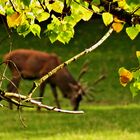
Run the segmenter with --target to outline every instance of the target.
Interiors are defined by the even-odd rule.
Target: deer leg
[[[19,76],[13,76],[12,80],[10,81],[7,87],[7,91],[9,92],[18,93],[18,89],[21,77]],[[13,105],[10,101],[9,106],[10,107],[8,108],[13,109]]]
[[[61,108],[59,103],[58,96],[56,88],[56,86],[52,84],[50,85],[55,99],[56,104],[59,109]]]
[[[39,101],[42,102],[43,97],[46,85],[46,82],[43,82],[40,86],[40,90]],[[42,108],[38,107],[37,110],[40,111],[41,109]]]

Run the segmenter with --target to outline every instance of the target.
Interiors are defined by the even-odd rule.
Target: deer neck
[[[56,86],[61,90],[64,97],[71,98],[71,97],[73,94],[73,90],[70,85],[70,84],[77,85],[77,84],[76,80],[72,77],[73,76],[69,74],[71,73],[63,71],[63,73],[58,72],[56,75],[56,78],[54,79],[58,80],[56,82]]]

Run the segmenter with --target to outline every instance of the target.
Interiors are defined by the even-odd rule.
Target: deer
[[[51,53],[49,53],[35,50],[25,49],[18,49],[10,52],[4,55],[4,61],[8,66],[11,72],[12,76],[12,78],[9,83],[7,87],[7,91],[9,92],[18,93],[18,90],[20,83],[21,80],[32,80],[39,79],[52,70],[56,67],[61,64],[61,61],[57,54]],[[40,85],[40,89],[39,100],[41,103],[43,97],[46,85],[49,84],[51,88],[54,98],[57,108],[61,108],[58,98],[58,93],[57,88],[59,88],[62,93],[63,97],[69,99],[71,104],[73,108],[73,110],[78,110],[79,108],[80,101],[82,100],[82,96],[85,95],[85,92],[78,80],[78,81],[73,78],[73,77],[66,67],[63,68],[59,70]],[[13,108],[12,105],[9,105],[11,110]],[[38,107],[37,111],[40,111],[40,108]]]

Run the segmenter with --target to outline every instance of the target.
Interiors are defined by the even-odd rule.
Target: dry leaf
[[[119,23],[115,23],[115,21],[112,25],[112,26],[115,32],[116,31],[118,34],[123,28],[123,24],[118,22]]]
[[[9,27],[14,27],[19,25],[22,21],[22,16],[17,12],[9,16],[7,16],[7,22]]]

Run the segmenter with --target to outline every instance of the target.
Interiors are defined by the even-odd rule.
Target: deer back
[[[7,62],[9,67],[12,72],[19,71],[21,74],[23,78],[40,78],[48,72],[55,68],[56,66],[60,64],[58,57],[54,54],[50,54],[38,51],[30,50],[18,49],[20,50],[16,50],[9,53],[4,56],[4,61],[6,61]]]

